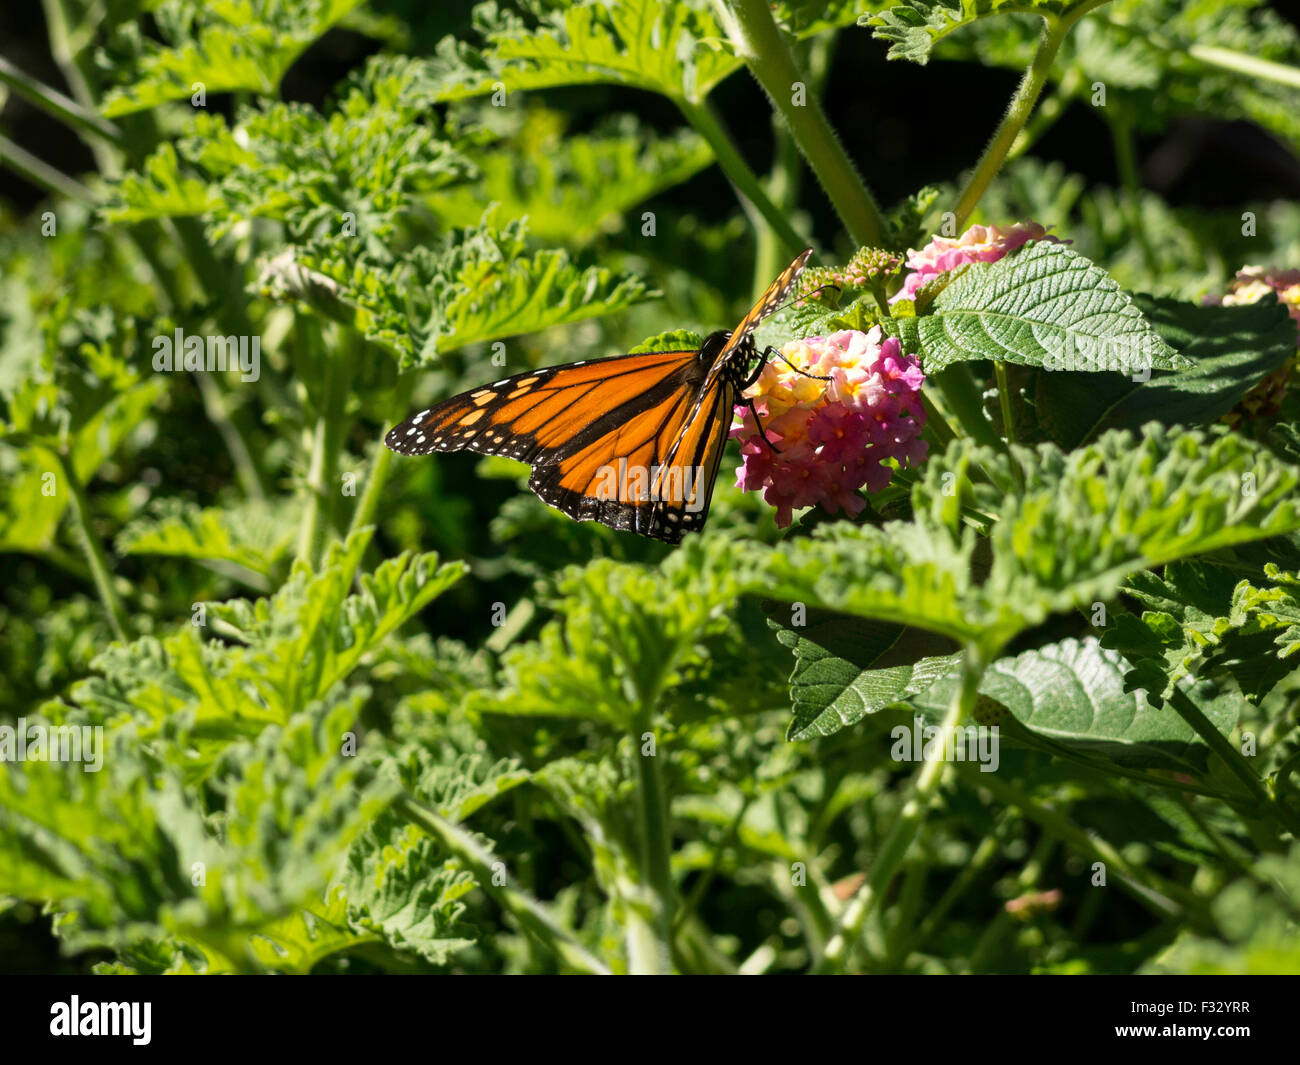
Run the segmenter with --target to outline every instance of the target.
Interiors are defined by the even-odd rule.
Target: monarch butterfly
[[[703,529],[737,396],[758,378],[767,357],[757,351],[752,332],[789,294],[813,251],[807,248],[776,278],[733,331],[712,332],[698,349],[613,356],[524,372],[461,394],[415,414],[386,433],[385,445],[404,456],[462,450],[510,457],[532,465],[529,488],[545,502],[578,521],[592,521],[674,544],[687,532]]]

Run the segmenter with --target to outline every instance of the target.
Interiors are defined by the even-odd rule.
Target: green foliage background
[[[61,87],[54,91],[16,55],[0,55],[0,104],[22,101],[79,135],[90,155],[68,175],[0,123],[0,155],[29,191],[0,206],[0,721],[103,728],[104,768],[37,762],[0,764],[0,942],[9,970],[127,972],[1300,972],[1300,807],[1291,778],[1300,760],[1300,408],[1295,391],[1261,405],[1258,386],[1294,365],[1296,326],[1283,305],[1203,306],[1246,261],[1300,268],[1300,207],[1262,183],[1213,207],[1185,205],[1142,188],[1134,148],[1193,119],[1245,124],[1284,158],[1294,183],[1300,146],[1300,37],[1274,10],[1249,0],[986,3],[748,3],[526,0],[465,7],[326,0],[47,2],[43,35]],[[563,518],[525,491],[526,468],[468,455],[395,459],[381,434],[413,410],[488,378],[729,325],[807,239],[827,266],[870,244],[906,252],[946,223],[1038,220],[1065,239],[969,269],[885,319],[867,290],[775,319],[763,340],[881,321],[927,368],[931,459],[872,498],[858,521],[811,511],[783,534],[763,502],[720,477],[707,532],[673,548]],[[890,85],[902,64],[919,64],[949,100],[971,76],[1030,71],[984,157],[960,155],[958,105],[918,106]],[[154,340],[183,332],[260,338],[260,378],[154,370]],[[893,729],[999,726],[1000,766],[895,760]],[[929,173],[898,175],[881,151],[845,152],[821,106],[836,117],[888,111],[913,128]],[[1103,130],[1115,173],[1098,182],[1052,159],[1053,129],[1084,112]],[[1124,339],[1154,352],[1151,380],[1053,366],[1059,351]],[[808,104],[791,104],[789,70],[805,78]]]

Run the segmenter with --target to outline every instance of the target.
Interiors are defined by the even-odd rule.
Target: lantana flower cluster
[[[1205,303],[1228,305],[1242,305],[1256,302],[1272,291],[1287,308],[1292,319],[1300,327],[1300,270],[1279,270],[1256,266],[1246,266],[1239,270],[1222,297],[1207,297]],[[1258,419],[1277,417],[1297,364],[1297,358],[1293,357],[1254,386],[1221,421],[1234,429],[1243,428]]]
[[[1044,240],[1060,243],[1059,239],[1049,234],[1048,229],[1037,222],[1025,221],[1003,226],[972,225],[958,238],[935,237],[922,249],[909,251],[905,264],[910,270],[901,289],[891,298],[890,303],[905,299],[914,300],[921,287],[934,278],[967,263],[994,262],[1031,240]]]
[[[926,419],[919,395],[925,377],[917,357],[903,353],[897,338],[883,339],[879,325],[866,332],[849,330],[793,341],[780,350],[789,364],[772,358],[745,396],[752,398],[773,452],[748,406],[735,407],[740,421],[731,432],[741,443],[742,462],[736,484],[745,491],[762,490],[765,501],[776,508],[776,525],[783,529],[791,523],[794,510],[820,504],[829,512],[855,516],[866,507],[859,489],[877,492],[889,485],[893,470],[885,461],[893,458],[901,467],[916,466],[926,457],[927,444],[919,438]]]

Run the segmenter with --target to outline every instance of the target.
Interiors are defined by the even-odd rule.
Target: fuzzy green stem
[[[371,523],[378,508],[391,466],[393,454],[383,442],[388,430],[384,429],[376,443],[363,489],[348,525],[348,535]],[[408,406],[415,382],[415,374],[407,374],[399,377],[393,393],[393,409],[400,415]]]
[[[402,813],[455,854],[472,872],[481,887],[518,920],[522,928],[541,945],[577,971],[590,974],[609,975],[609,968],[593,955],[564,928],[545,906],[513,883],[513,878],[502,874],[502,864],[468,832],[407,795],[396,801]]]
[[[1209,45],[1194,44],[1187,49],[1187,54],[1200,61],[1239,73],[1284,85],[1300,88],[1300,69],[1294,67],[1225,48]]]
[[[47,192],[93,205],[99,201],[88,187],[37,157],[9,139],[0,135],[0,163],[12,170]]]
[[[91,133],[119,146],[124,140],[120,130],[97,113],[24,72],[0,55],[0,83],[8,84],[19,95],[41,110],[80,131]]]
[[[975,766],[959,766],[972,785],[989,791],[997,802],[1016,808],[1073,849],[1105,865],[1118,876],[1120,885],[1160,918],[1181,917],[1196,928],[1205,928],[1206,922],[1203,914],[1204,902],[1192,892],[1126,861],[1117,849],[1094,833],[1086,832],[1074,824],[1069,817],[1023,793],[1018,787],[998,779],[996,773],[982,774]]]
[[[1004,163],[1015,141],[1031,115],[1048,77],[1064,37],[1079,19],[1109,0],[1091,0],[1063,16],[1044,15],[1045,25],[1038,49],[993,137],[959,197],[954,211],[957,229],[961,230]]]
[[[1242,755],[1214,725],[1182,689],[1175,688],[1169,699],[1170,705],[1196,732],[1223,761],[1229,771],[1245,784],[1252,798],[1259,802],[1260,808],[1286,829],[1300,836],[1300,821],[1285,807],[1275,801],[1262,780]]]
[[[948,763],[945,753],[953,748],[953,738],[958,728],[974,707],[986,660],[981,650],[968,644],[963,657],[960,684],[953,696],[937,737],[937,756],[925,761],[913,781],[911,791],[889,833],[876,856],[869,877],[841,913],[835,933],[827,944],[819,971],[831,971],[842,966],[859,938],[867,917],[878,904],[919,833],[933,799],[948,773]]]
[[[887,229],[879,207],[848,156],[825,115],[815,93],[808,91],[809,80],[799,69],[766,0],[714,0],[735,49],[788,124],[796,142],[853,240],[859,245],[880,245]],[[800,104],[795,103],[796,86],[804,86]]]
[[[994,362],[1004,434],[1007,442],[1014,444],[1016,440],[1012,403],[1011,388],[1005,362],[998,360]]]
[[[1117,171],[1123,191],[1130,226],[1137,240],[1146,267],[1154,281],[1158,268],[1156,257],[1142,219],[1140,178],[1134,150],[1131,123],[1119,108],[1108,113],[1108,124],[1111,133]]]
[[[646,883],[652,893],[654,942],[645,942],[632,961],[640,971],[655,973],[671,972],[671,943],[674,920],[675,887],[671,870],[671,832],[666,791],[660,767],[661,754],[656,744],[654,755],[644,755],[641,750],[644,734],[652,732],[649,713],[639,717],[633,738],[637,772],[637,812],[640,825],[641,859]]]
[[[685,118],[710,146],[719,165],[744,201],[752,205],[784,243],[791,255],[813,245],[809,239],[797,232],[780,209],[772,202],[759,179],[745,162],[724,128],[707,104],[690,101],[683,98],[676,101]]]
[[[113,588],[109,565],[103,548],[90,526],[89,504],[71,458],[64,451],[55,451],[64,478],[70,492],[73,518],[80,532],[87,560],[92,576],[115,636],[121,642],[127,642],[127,625],[126,616],[119,599]]]
[[[315,564],[320,558],[331,529],[338,490],[336,482],[339,452],[343,438],[346,383],[342,361],[336,354],[324,350],[318,330],[311,324],[304,323],[304,333],[310,335],[323,366],[324,376],[318,400],[318,414],[313,436],[311,460],[307,478],[308,500],[301,530],[297,557]]]

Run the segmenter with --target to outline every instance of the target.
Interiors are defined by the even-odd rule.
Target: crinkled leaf
[[[975,359],[991,359],[1052,369],[1113,370],[1136,374],[1148,369],[1179,369],[1189,365],[1161,339],[1136,305],[1102,269],[1064,245],[1039,240],[996,262],[971,264],[944,286],[925,316],[896,320],[907,350],[919,353],[928,373],[937,372],[951,363]]]

